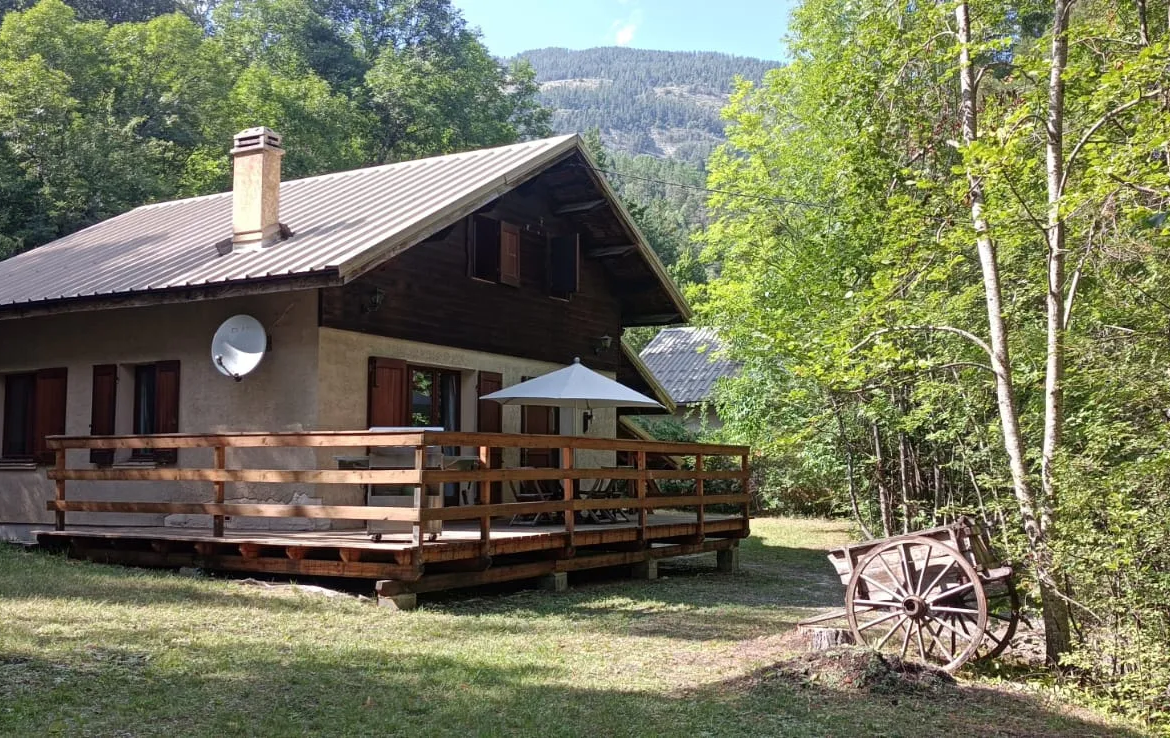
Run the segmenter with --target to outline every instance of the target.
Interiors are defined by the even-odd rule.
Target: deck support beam
[[[632,577],[636,579],[645,580],[654,580],[658,578],[658,560],[652,558],[633,564],[631,568]]]
[[[417,608],[417,595],[413,593],[398,593],[400,594],[386,595],[378,594],[377,599],[378,606],[393,610],[404,611],[409,611]]]
[[[568,587],[568,576],[567,572],[556,572],[542,576],[539,581],[541,589],[548,591],[559,592],[567,591]]]
[[[740,565],[739,548],[737,544],[733,546],[716,552],[717,562],[717,571],[725,573],[740,573]]]

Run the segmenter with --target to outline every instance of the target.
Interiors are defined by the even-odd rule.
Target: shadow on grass
[[[982,689],[962,689],[942,695],[890,698],[773,681],[742,687],[732,683],[708,685],[692,691],[656,692],[592,688],[552,665],[483,662],[467,657],[390,653],[369,648],[332,649],[326,643],[289,653],[276,646],[263,650],[227,641],[214,647],[191,649],[182,657],[136,650],[128,632],[128,648],[72,653],[68,663],[56,663],[30,654],[0,654],[0,733],[11,736],[48,734],[167,736],[337,735],[570,736],[752,735],[819,736],[833,735],[934,736],[950,733],[984,736],[1129,736],[1138,734],[1104,727],[1049,708],[1036,701]]]

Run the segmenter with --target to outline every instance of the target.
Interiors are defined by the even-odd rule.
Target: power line
[[[830,209],[830,204],[756,195],[731,190],[715,189],[658,179],[611,170],[607,170],[582,164],[575,164],[583,168],[587,168],[599,173],[692,190],[712,194],[718,194],[779,204],[824,209]]]

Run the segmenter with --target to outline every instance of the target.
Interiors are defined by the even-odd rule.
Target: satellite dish
[[[267,335],[261,323],[251,316],[242,314],[231,317],[218,328],[212,340],[211,355],[213,363],[220,373],[239,381],[258,366],[267,348]]]

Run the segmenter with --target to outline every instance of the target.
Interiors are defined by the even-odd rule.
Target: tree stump
[[[808,628],[804,630],[809,636],[810,650],[817,651],[827,650],[838,646],[853,645],[854,640],[849,630],[834,628]]]

